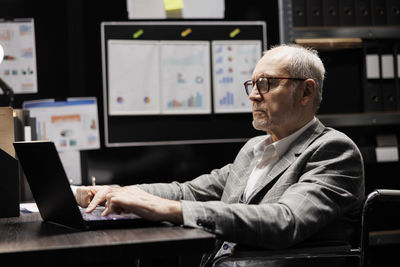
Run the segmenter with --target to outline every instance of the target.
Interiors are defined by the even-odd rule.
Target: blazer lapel
[[[246,201],[246,203],[250,203],[251,200],[264,188],[276,178],[289,167],[304,150],[321,134],[325,127],[317,118],[316,122],[306,129],[304,133],[293,142],[290,146],[288,150],[278,162],[274,166],[264,179],[259,179],[255,187],[256,188]]]

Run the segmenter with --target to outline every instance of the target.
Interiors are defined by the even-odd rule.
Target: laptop
[[[159,225],[161,224],[149,221],[133,214],[111,214],[107,216],[100,216],[105,207],[99,207],[91,213],[86,213],[84,209],[78,206],[65,171],[53,141],[30,141],[28,142],[14,142],[13,144],[19,161],[22,167],[41,216],[44,221],[62,225],[71,228],[85,230],[111,228],[134,227],[141,227]]]

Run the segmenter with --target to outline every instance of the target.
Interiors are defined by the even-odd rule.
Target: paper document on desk
[[[14,141],[14,128],[13,111],[11,107],[0,107],[0,149],[4,150],[6,152],[10,155],[15,158],[15,152],[13,147],[12,144]]]
[[[38,208],[36,204],[36,203],[32,202],[34,203],[21,203],[20,206],[20,210],[25,213],[34,213],[39,212]]]

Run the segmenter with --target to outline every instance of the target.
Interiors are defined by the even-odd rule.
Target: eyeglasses
[[[245,82],[244,83],[245,90],[247,95],[250,95],[255,85],[257,89],[259,94],[261,95],[265,94],[269,92],[271,87],[279,86],[276,80],[283,79],[284,79],[304,81],[307,79],[302,78],[282,77],[259,77],[255,82],[251,80],[249,80]]]

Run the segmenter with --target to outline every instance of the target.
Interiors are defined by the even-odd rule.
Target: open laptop
[[[92,213],[88,214],[83,209],[78,206],[71,188],[66,174],[54,143],[50,141],[31,141],[29,142],[14,142],[13,144],[19,161],[22,167],[41,216],[44,221],[62,225],[72,228],[85,230],[94,229],[110,228],[131,227],[141,227],[159,224],[144,219],[132,214],[125,214],[121,215],[115,214],[111,214],[107,216],[101,216],[101,208],[96,209]]]

